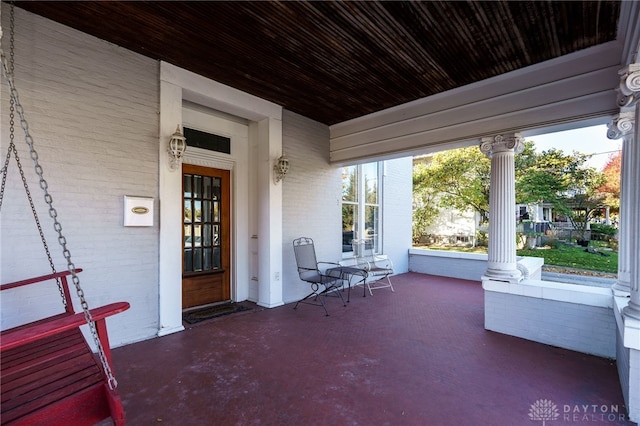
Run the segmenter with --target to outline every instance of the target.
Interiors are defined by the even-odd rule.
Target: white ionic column
[[[632,185],[632,168],[630,163],[631,157],[629,150],[634,141],[634,112],[623,112],[612,119],[608,126],[607,137],[614,140],[622,138],[622,157],[620,177],[621,181],[620,188],[620,203],[618,229],[619,246],[618,251],[618,274],[616,283],[612,287],[613,294],[617,296],[629,296],[630,290],[630,271],[631,263],[629,246],[631,241],[631,234],[629,226],[632,215],[631,211],[632,199],[634,195]]]
[[[640,148],[637,143],[640,139],[638,127],[636,124],[633,128],[634,137],[623,152],[623,161],[627,155],[628,175],[623,175],[624,180],[623,185],[629,187],[629,219],[627,223],[628,227],[625,233],[629,235],[630,243],[628,247],[630,268],[630,299],[628,304],[623,310],[623,315],[634,320],[640,320],[640,265],[638,261],[640,257],[640,196],[639,192],[640,184]],[[619,105],[624,108],[635,108],[635,121],[637,125],[640,112],[637,103],[640,97],[640,64],[631,64],[620,72],[621,76]],[[639,343],[635,350],[640,349]]]
[[[482,138],[480,148],[483,153],[491,158],[489,222],[488,268],[483,278],[500,281],[517,282],[522,281],[522,273],[517,269],[516,250],[515,188],[515,167],[514,154],[522,151],[523,144],[519,134],[515,133],[508,135],[500,135],[490,138]]]

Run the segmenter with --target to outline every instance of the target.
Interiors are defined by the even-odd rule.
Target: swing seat
[[[32,284],[59,279],[68,304],[63,313],[0,332],[0,377],[1,385],[0,420],[2,425],[32,425],[36,424],[59,425],[92,425],[111,416],[115,425],[124,425],[124,412],[121,400],[116,390],[111,390],[98,357],[92,352],[79,327],[86,324],[84,313],[75,313],[72,306],[67,279],[71,273],[66,271],[2,285],[1,291]],[[108,364],[112,367],[111,355],[106,326],[106,317],[128,310],[130,306],[128,302],[118,302],[90,310]]]

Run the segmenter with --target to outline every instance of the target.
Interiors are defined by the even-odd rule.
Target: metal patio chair
[[[327,269],[340,267],[339,263],[327,262],[318,262],[316,256],[313,240],[307,237],[301,237],[293,241],[293,247],[300,279],[310,284],[311,288],[311,293],[296,303],[294,309],[297,309],[299,303],[304,303],[323,307],[327,316],[329,315],[326,307],[325,300],[328,295],[339,297],[345,307],[346,304],[339,289],[342,285],[341,277],[339,273],[333,276],[327,274]],[[322,270],[321,265],[324,267]]]
[[[361,239],[354,239],[352,243],[353,248],[353,252],[357,267],[366,270],[369,275],[363,284],[369,291],[370,295],[373,295],[372,290],[384,288],[391,288],[391,292],[395,292],[389,276],[393,274],[393,262],[386,256],[375,253],[373,244],[371,240]]]

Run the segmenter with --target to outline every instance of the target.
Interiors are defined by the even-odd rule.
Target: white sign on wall
[[[150,197],[142,197],[128,196],[124,195],[124,226],[153,226],[153,219],[154,215],[153,208],[153,203],[154,199]]]

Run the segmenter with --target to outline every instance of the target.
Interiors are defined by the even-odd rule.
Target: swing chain
[[[48,185],[43,175],[43,170],[39,162],[37,153],[34,147],[34,141],[29,132],[28,123],[25,118],[23,108],[20,103],[17,91],[15,87],[13,76],[10,71],[4,51],[0,44],[0,57],[2,64],[2,69],[7,81],[12,101],[19,118],[21,126],[25,134],[25,141],[29,148],[30,156],[33,161],[35,170],[39,178],[40,186],[44,192],[44,197],[45,201],[49,207],[49,214],[54,222],[54,229],[58,235],[58,241],[63,250],[63,254],[67,262],[67,266],[70,273],[84,312],[84,316],[89,328],[95,344],[98,350],[98,355],[107,379],[109,389],[114,390],[117,386],[117,382],[107,361],[106,356],[98,335],[97,329],[92,317],[77,275],[75,266],[71,260],[71,254],[66,246],[67,242],[62,233],[62,227],[57,218],[57,212],[53,205],[53,199],[48,190]]]
[[[19,156],[15,143],[15,110],[13,97],[10,100],[10,127],[9,135],[10,141],[4,166],[2,170],[2,185],[0,189],[0,209],[4,195],[9,162],[12,153],[13,153],[33,215],[52,273],[56,273],[55,267],[37,212]],[[10,75],[14,76],[15,52],[15,30],[15,15],[13,1],[10,8],[10,18],[9,67],[8,71]],[[56,282],[63,304],[66,310],[68,302],[65,295],[61,281],[57,277]]]

